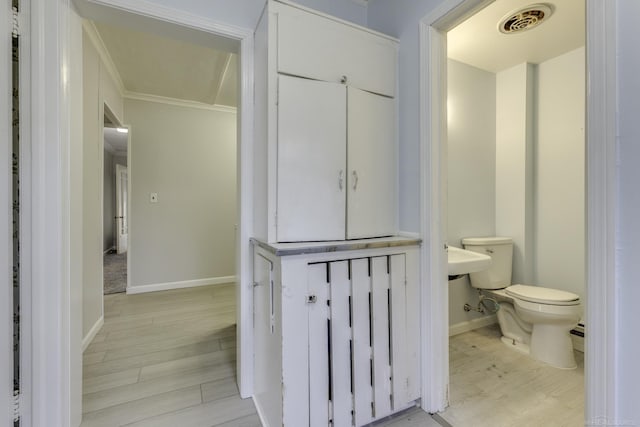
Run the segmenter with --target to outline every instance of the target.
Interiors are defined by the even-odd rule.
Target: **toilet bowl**
[[[511,238],[490,237],[488,238],[467,238],[462,240],[465,249],[487,254],[492,257],[492,263],[488,270],[470,274],[471,284],[474,288],[480,289],[484,295],[497,301],[500,307],[497,313],[498,320],[502,335],[502,341],[508,346],[533,358],[558,368],[573,369],[576,365],[570,331],[577,325],[582,313],[579,296],[570,292],[545,287],[517,284],[511,285],[511,268],[513,245]]]

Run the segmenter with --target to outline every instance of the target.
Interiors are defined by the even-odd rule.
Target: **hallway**
[[[236,386],[235,365],[236,330],[235,325],[235,286],[228,284],[132,295],[116,294],[105,296],[105,325],[84,353],[83,408],[83,427],[104,426],[173,426],[190,427],[219,426],[252,427],[260,425],[251,399],[241,400]]]

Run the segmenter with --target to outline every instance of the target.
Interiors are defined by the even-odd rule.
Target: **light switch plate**
[[[158,193],[157,193],[153,192],[155,193],[150,193],[150,200],[149,198],[150,203],[158,203]]]

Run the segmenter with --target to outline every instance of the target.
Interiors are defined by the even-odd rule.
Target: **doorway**
[[[247,305],[251,296],[245,283],[249,278],[249,258],[243,254],[249,254],[249,237],[251,233],[251,166],[251,139],[252,83],[252,48],[250,44],[252,33],[241,29],[224,27],[200,18],[197,23],[190,21],[188,17],[176,16],[162,8],[146,7],[140,10],[133,6],[115,11],[111,8],[86,4],[79,2],[79,9],[84,17],[112,22],[137,22],[139,28],[144,28],[157,33],[164,26],[172,26],[170,33],[179,40],[189,39],[189,34],[199,30],[198,43],[211,39],[226,40],[226,45],[238,52],[238,77],[237,81],[239,105],[237,109],[237,125],[233,128],[238,131],[237,160],[232,163],[238,165],[238,201],[225,204],[230,208],[238,208],[236,220],[237,228],[231,230],[232,238],[237,242],[235,252],[236,266],[231,273],[237,280],[238,285],[232,288],[236,294],[238,347],[237,364],[238,368],[237,377],[243,397],[249,396],[252,376],[250,371],[241,369],[246,366],[250,369],[252,365],[250,346],[251,342],[250,322],[243,319],[250,319],[251,307]],[[160,206],[169,202],[168,193],[160,191],[149,190],[145,197],[147,205],[153,206],[154,201]],[[140,129],[134,124],[131,130],[132,140],[138,141]],[[136,168],[129,173],[130,189],[137,176],[130,174],[135,172]],[[128,254],[135,250],[136,242],[130,240]],[[164,100],[159,98],[154,99],[134,100],[151,103]],[[141,159],[133,155],[128,160],[132,165]],[[160,263],[157,268],[165,268],[167,263]],[[133,279],[133,274],[128,274],[129,282]],[[192,171],[188,168],[184,168],[185,174]],[[175,138],[177,147],[181,138]],[[130,229],[136,228],[136,223],[132,223]],[[180,107],[177,102],[173,107]]]
[[[237,188],[237,68],[236,53],[224,51],[210,40],[201,40],[201,34],[183,34],[183,38],[166,35],[160,28],[150,29],[129,26],[97,18],[84,23],[85,111],[91,112],[96,104],[105,106],[104,197],[103,202],[105,266],[105,294],[108,290],[109,260],[122,260],[122,273],[126,272],[126,294],[106,295],[103,300],[103,318],[96,321],[95,338],[88,340],[85,352],[83,413],[86,419],[108,419],[117,413],[120,420],[135,421],[139,416],[122,397],[143,389],[149,391],[138,396],[158,408],[148,416],[167,415],[159,400],[176,397],[176,378],[181,379],[180,387],[206,388],[212,380],[225,379],[235,371],[235,298],[235,263]],[[139,373],[123,383],[117,382],[108,387],[95,387],[94,383],[104,376],[127,376],[131,368]],[[84,167],[87,174],[92,174],[93,157],[88,155]],[[94,118],[88,114],[84,118],[88,130]],[[90,323],[91,312],[85,310],[85,323]],[[162,370],[160,375],[143,374],[157,369]],[[89,96],[98,85],[98,96]],[[174,402],[177,410],[184,402]],[[208,408],[208,400],[200,403]]]
[[[103,288],[104,295],[125,292],[127,287],[128,229],[128,145],[128,128],[122,126],[105,104],[103,135],[104,146],[103,157]]]
[[[605,94],[612,80],[603,64],[612,57],[610,52],[602,49],[600,43],[609,47],[613,45],[611,30],[613,26],[609,7],[601,2],[586,0],[586,58],[588,78],[586,141],[586,193],[587,197],[586,230],[586,277],[587,301],[584,311],[590,322],[589,338],[585,344],[585,351],[590,354],[585,363],[585,416],[587,420],[594,420],[612,413],[612,388],[606,387],[614,373],[612,358],[614,349],[611,343],[614,333],[611,321],[614,304],[614,290],[611,284],[615,283],[609,256],[612,247],[601,242],[613,242],[614,229],[603,212],[612,193],[615,163],[610,155],[616,137],[611,131],[612,117],[598,114],[606,104],[605,109],[614,108],[614,104]],[[442,301],[447,301],[446,272],[446,251],[440,250],[446,239],[446,181],[447,154],[446,149],[446,97],[442,89],[446,84],[446,32],[493,1],[482,0],[455,0],[421,19],[421,105],[425,119],[421,132],[424,165],[429,166],[422,179],[427,190],[423,213],[425,218],[424,229],[432,231],[433,243],[424,263],[431,266],[428,274],[434,285],[428,288],[425,304],[433,311],[427,315],[429,324],[438,324],[438,333],[425,335],[425,342],[439,354],[448,355],[435,363],[426,362],[428,377],[434,379],[423,393],[430,411],[442,411],[448,404],[448,374],[449,370],[447,336],[441,333],[448,323],[448,310],[442,308]],[[598,19],[602,16],[608,16],[605,24]]]

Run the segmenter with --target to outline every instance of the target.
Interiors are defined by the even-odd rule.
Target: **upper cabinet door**
[[[315,14],[306,12],[290,6],[278,4],[278,72],[332,82],[340,82],[345,75],[348,85],[372,92],[394,97],[396,89],[397,44],[389,38]]]
[[[347,239],[354,239],[397,234],[397,171],[396,118],[395,103],[392,99],[352,88],[348,88],[348,195],[347,218]]]
[[[324,240],[341,240],[345,239],[346,179],[346,89],[344,85],[316,81],[286,76],[279,76],[277,182],[277,241],[282,242]]]

